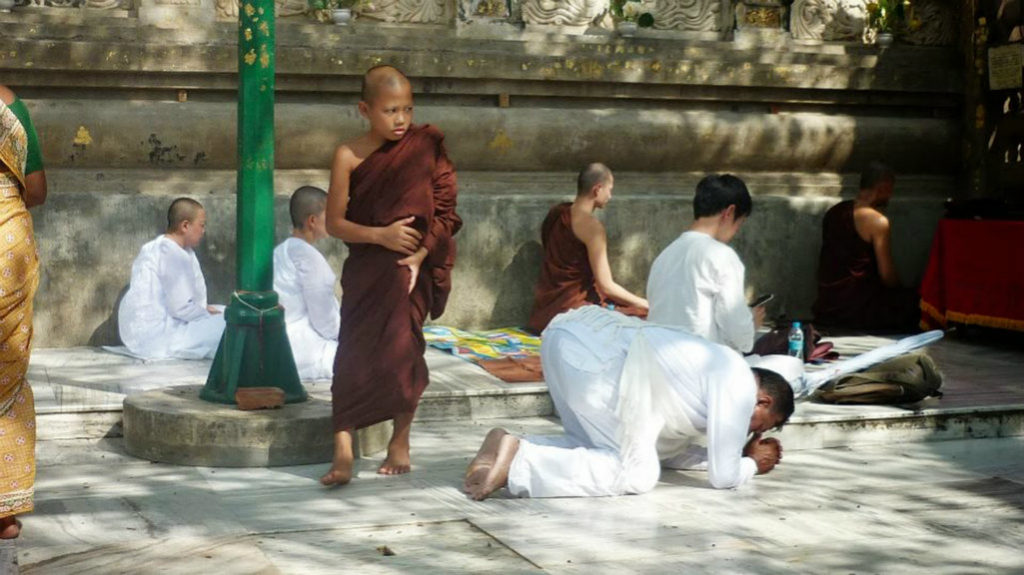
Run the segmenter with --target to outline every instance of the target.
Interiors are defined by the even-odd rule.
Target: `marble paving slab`
[[[376,459],[359,460],[357,477],[350,486],[326,490],[316,482],[325,465],[264,469],[190,468],[140,462],[122,454],[120,439],[41,441],[38,450],[37,512],[22,517],[26,528],[16,544],[24,573],[520,573],[547,572],[562,573],[1024,573],[1024,556],[1019,552],[1024,515],[1024,437],[806,450],[787,454],[778,469],[737,490],[711,490],[703,472],[664,471],[657,489],[645,495],[607,498],[517,499],[502,491],[484,502],[469,501],[459,489],[463,471],[490,424],[498,423],[518,433],[556,433],[560,426],[545,417],[487,422],[433,422],[413,426],[414,472],[404,477],[376,476]],[[384,545],[395,555],[380,553]]]

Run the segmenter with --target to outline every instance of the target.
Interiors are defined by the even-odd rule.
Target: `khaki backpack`
[[[916,352],[892,359],[876,365],[865,371],[843,376],[828,382],[816,391],[815,396],[822,402],[838,404],[906,404],[915,403],[929,397],[942,397],[941,388],[943,377],[933,360],[925,352]]]

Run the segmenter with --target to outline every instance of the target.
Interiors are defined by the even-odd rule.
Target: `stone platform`
[[[123,420],[125,447],[128,454],[148,460],[183,465],[199,465],[225,467],[252,467],[309,464],[330,461],[333,452],[330,402],[320,398],[312,398],[302,403],[288,404],[273,410],[241,411],[230,405],[216,404],[198,398],[202,385],[186,385],[151,391],[126,397],[124,401]]]
[[[802,401],[780,437],[788,450],[904,442],[1024,435],[1024,376],[1019,367],[1024,361],[1024,351],[1010,346],[987,345],[947,339],[929,348],[946,377],[943,399],[931,399],[911,408],[887,406],[835,406]],[[201,385],[205,380],[209,362],[171,361],[145,363],[92,348],[35,350],[29,377],[35,391],[41,440],[122,437],[122,404],[127,397],[151,390],[184,385]],[[432,377],[417,415],[417,421],[478,421],[498,418],[553,417],[552,405],[544,383],[507,384],[469,363],[442,352],[428,348],[427,361]],[[844,356],[849,357],[888,342],[887,338],[863,337],[829,337]],[[384,448],[389,433],[386,425],[366,430],[359,439],[361,452],[368,456]],[[305,383],[313,402],[330,402],[329,381]]]

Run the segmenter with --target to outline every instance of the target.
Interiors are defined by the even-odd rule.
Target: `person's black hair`
[[[604,184],[608,182],[612,176],[612,172],[606,165],[599,163],[591,163],[579,172],[577,180],[577,195],[579,196],[590,192],[595,185]]]
[[[184,221],[193,221],[204,208],[201,203],[191,198],[185,197],[179,197],[172,201],[168,209],[167,216],[167,232],[172,233],[177,231]]]
[[[698,183],[693,204],[694,218],[698,219],[719,214],[731,205],[735,205],[735,218],[747,217],[752,211],[752,200],[748,190],[742,179],[730,174],[713,174],[705,177]]]
[[[779,417],[779,423],[776,429],[781,429],[791,416],[795,408],[795,401],[792,386],[781,375],[776,372],[760,368],[752,368],[753,372],[759,376],[759,388],[773,400],[772,413]]]
[[[889,166],[882,162],[876,160],[869,163],[861,173],[859,186],[861,190],[869,190],[881,183],[886,182],[891,182],[895,180],[895,173]]]
[[[327,193],[323,190],[317,187],[311,186],[302,186],[295,191],[292,195],[289,204],[289,212],[293,228],[298,229],[304,229],[307,219],[312,215],[317,215],[325,209]]]

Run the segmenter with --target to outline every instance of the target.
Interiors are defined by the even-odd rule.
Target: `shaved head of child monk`
[[[455,170],[446,153],[443,134],[431,125],[413,125],[413,99],[410,82],[402,72],[392,66],[377,66],[364,75],[359,112],[370,124],[367,132],[340,145],[334,154],[326,212],[327,233],[346,242],[350,250],[342,271],[341,325],[332,386],[335,451],[331,468],[320,480],[325,486],[347,484],[353,475],[352,431],[392,419],[394,428],[385,459],[377,471],[388,476],[411,471],[410,432],[415,410],[428,381],[422,325],[428,315],[435,318],[443,314],[451,286],[450,274],[456,257],[453,237],[463,225],[455,210],[457,191]]]

